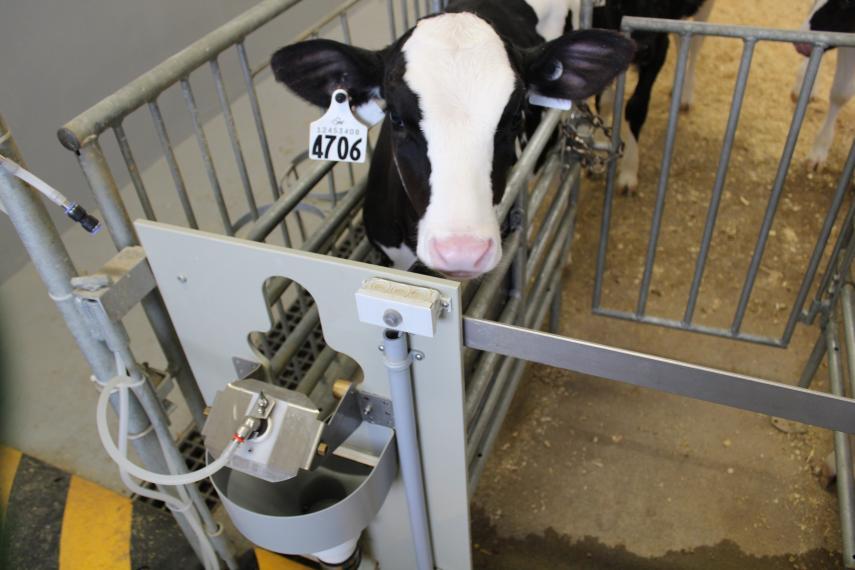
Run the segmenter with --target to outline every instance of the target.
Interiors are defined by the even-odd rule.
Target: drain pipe
[[[388,372],[395,424],[395,432],[400,465],[408,508],[418,570],[434,570],[434,561],[426,505],[422,466],[415,415],[415,408],[411,372],[412,358],[409,352],[406,334],[388,328],[383,335],[383,350],[385,354],[384,362]]]

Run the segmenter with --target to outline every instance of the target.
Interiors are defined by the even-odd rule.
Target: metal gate
[[[546,144],[564,118],[557,110],[548,112],[514,168],[498,211],[509,230],[503,244],[505,258],[487,278],[461,289],[465,379],[462,419],[468,493],[472,495],[528,360],[834,429],[839,465],[849,465],[847,433],[855,433],[855,403],[844,395],[834,311],[842,304],[848,355],[855,354],[851,285],[847,276],[854,252],[855,205],[845,215],[823,276],[815,282],[855,166],[854,144],[783,333],[776,339],[743,332],[742,324],[825,46],[855,46],[853,36],[625,18],[622,30],[678,34],[680,46],[664,154],[637,308],[632,314],[603,307],[602,290],[616,175],[613,164],[608,176],[594,290],[594,311],[599,314],[782,347],[788,344],[797,323],[820,319],[824,328],[798,388],[539,332],[548,315],[556,326],[564,261],[572,245],[581,169],[573,157]],[[247,45],[258,29],[288,13],[301,0],[266,0],[183,50],[66,124],[58,134],[63,145],[76,154],[119,252],[136,252],[124,265],[122,276],[148,275],[136,232],[111,166],[107,131],[132,185],[145,218],[155,222],[161,214],[138,165],[126,125],[148,110],[186,227],[358,261],[373,259],[360,223],[365,184],[361,169],[333,163],[305,164],[301,156],[283,157],[270,142],[270,116],[258,91],[269,81],[266,50],[253,65]],[[695,323],[693,317],[718,211],[754,49],[759,41],[807,42],[815,46],[731,329],[712,329]],[[679,102],[691,38],[697,34],[741,38],[745,46],[684,320],[672,321],[648,313],[647,304],[678,121]],[[143,458],[152,469],[180,471],[174,442],[169,438],[165,461],[159,450],[167,420],[157,402],[154,385],[175,378],[198,426],[203,424],[206,403],[157,288],[136,283],[145,277],[117,281],[94,295],[70,288],[76,273],[55,230],[20,184],[0,173],[0,195],[50,291],[101,383],[113,377],[110,351],[131,349],[123,338],[121,320],[138,295],[166,358],[165,371],[146,370],[149,382],[140,393],[139,434],[150,418],[160,436],[135,440]],[[330,398],[332,380],[356,374],[356,365],[327,346],[321,332],[321,310],[297,282],[273,277],[264,289],[272,320],[270,331],[255,332],[251,338],[270,381],[299,391],[320,402]],[[206,181],[219,228],[203,224],[187,182],[189,165],[180,162],[160,100],[168,90],[178,90],[185,103],[197,148],[196,167]],[[207,133],[211,126],[197,104],[193,83],[206,66],[213,82],[229,153],[218,155]],[[350,43],[352,21],[368,0],[349,0],[296,39],[333,35]],[[392,39],[442,2],[388,1],[384,7]],[[838,469],[846,562],[855,562],[852,469]],[[229,97],[221,59],[236,57],[247,99]],[[811,378],[828,347],[833,395],[806,390]],[[101,311],[100,322],[113,336],[99,336],[78,309],[78,301],[93,302]],[[614,118],[621,118],[626,78],[618,80]],[[228,159],[238,183],[224,184],[221,168]],[[11,139],[4,139],[2,154],[16,156]],[[204,520],[211,516],[199,497],[195,506]],[[220,545],[220,556],[233,568],[234,558]],[[536,171],[537,155],[547,149],[546,162]],[[234,107],[247,105],[246,125]],[[855,393],[855,366],[849,366],[849,378]],[[619,129],[614,129],[613,148],[618,148]],[[590,1],[581,20],[590,22]]]

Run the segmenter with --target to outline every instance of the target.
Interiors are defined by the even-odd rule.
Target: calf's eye
[[[393,111],[389,111],[388,117],[392,125],[397,128],[402,128],[404,125],[403,121],[397,113]]]

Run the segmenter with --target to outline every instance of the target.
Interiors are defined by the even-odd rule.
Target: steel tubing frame
[[[94,335],[92,328],[78,307],[71,281],[78,274],[57,230],[38,194],[4,170],[0,168],[0,198],[38,273],[99,384],[104,385],[117,374],[115,359],[107,345]],[[129,402],[129,432],[137,435],[132,441],[134,448],[148,469],[158,472],[168,472],[173,464],[166,452],[181,457],[170,435],[168,443],[157,434],[170,433],[164,415],[149,415],[151,401],[145,398],[150,392],[134,393]],[[0,153],[22,164],[23,160],[10,131],[0,115]],[[199,558],[203,560],[196,537],[187,520],[189,513],[175,511],[174,515],[179,526]],[[202,519],[214,523],[210,513],[203,502],[195,504]],[[234,563],[234,558],[222,542],[216,549],[223,558]],[[188,493],[199,495],[194,486],[187,486]],[[141,390],[151,390],[150,384],[146,381]],[[119,404],[115,397],[110,400],[115,409]],[[172,493],[170,489],[160,488],[162,492]]]
[[[602,306],[602,292],[611,220],[617,164],[613,162],[609,168],[599,243],[593,300],[593,312],[602,315],[779,347],[788,346],[798,320],[806,320],[801,311],[815,277],[817,267],[839,210],[839,200],[829,211],[814,252],[805,272],[805,279],[780,337],[775,338],[743,332],[743,322],[785,184],[823,53],[831,46],[855,47],[855,38],[850,34],[773,29],[645,18],[624,17],[621,28],[624,32],[671,33],[681,37],[674,79],[674,91],[669,112],[664,151],[649,238],[635,312],[619,311]],[[769,199],[730,327],[723,329],[696,324],[693,319],[712,240],[756,45],[759,41],[802,42],[813,45],[803,83],[771,190]],[[656,256],[679,117],[679,97],[687,69],[689,45],[695,36],[713,36],[740,39],[744,44],[704,229],[692,278],[692,283],[683,317],[679,320],[656,317],[647,313],[647,302]],[[622,75],[618,80],[614,108],[615,126],[622,123],[626,77]],[[620,140],[620,128],[614,128],[611,147],[617,148]]]

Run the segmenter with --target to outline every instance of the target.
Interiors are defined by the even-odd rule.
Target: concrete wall
[[[90,208],[93,204],[86,182],[73,155],[58,144],[55,133],[62,124],[185,46],[255,4],[255,0],[75,0],[68,2],[41,0],[5,0],[0,21],[0,44],[2,79],[0,83],[0,110],[13,132],[30,169],[70,197]],[[336,0],[308,0],[261,30],[248,45],[251,62],[258,64],[277,46],[287,44],[289,40],[340,2]],[[0,215],[0,284],[28,260],[7,217]],[[149,137],[133,144],[137,160],[143,169],[160,155],[155,138]],[[238,67],[229,63],[230,53],[223,63],[229,94],[234,98],[243,90]],[[197,99],[204,115],[212,115],[218,109],[213,89],[198,90]],[[188,116],[183,120],[169,122],[170,135],[175,144],[191,134]],[[178,115],[174,111],[184,103],[172,94],[163,100],[164,114]],[[51,210],[63,231],[69,226],[61,211],[51,205]],[[119,184],[126,183],[126,174],[113,163]],[[144,109],[133,121],[140,122],[147,118]],[[112,146],[112,134],[107,137]]]

